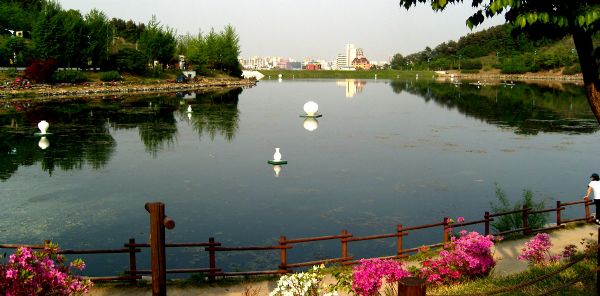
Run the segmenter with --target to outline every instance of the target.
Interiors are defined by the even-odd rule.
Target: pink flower
[[[460,216],[462,217],[458,217],[456,221],[458,222],[456,223],[463,223],[465,221],[464,217]]]
[[[391,259],[385,260],[376,258],[374,259],[361,259],[359,264],[353,268],[353,274],[352,289],[356,295],[364,296],[377,295],[382,283],[384,278],[388,283],[395,282],[404,277],[410,276],[410,274],[404,267],[403,263]]]

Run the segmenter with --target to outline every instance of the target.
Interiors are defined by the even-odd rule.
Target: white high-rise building
[[[356,48],[354,44],[346,44],[345,49],[345,54],[347,58],[347,62],[345,66],[348,67],[350,67],[352,62],[357,56]]]
[[[337,69],[341,69],[347,67],[348,63],[348,56],[344,54],[338,54],[338,55],[336,58],[336,67]]]

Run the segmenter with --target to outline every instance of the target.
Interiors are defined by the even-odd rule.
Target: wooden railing
[[[520,233],[527,235],[538,232],[561,228],[567,223],[579,221],[591,222],[590,209],[591,201],[584,201],[566,202],[556,201],[556,207],[535,211],[526,207],[519,210],[500,213],[493,213],[485,212],[482,220],[466,221],[459,223],[454,223],[446,216],[441,222],[424,225],[406,227],[401,224],[396,225],[395,231],[390,233],[362,236],[354,236],[346,230],[342,230],[340,234],[324,236],[289,239],[285,236],[281,236],[276,245],[258,246],[224,246],[212,237],[206,242],[176,243],[165,243],[156,247],[165,250],[171,248],[194,248],[203,247],[205,252],[208,252],[208,267],[202,267],[175,269],[165,269],[165,273],[204,273],[209,281],[215,281],[217,277],[284,274],[289,273],[298,268],[325,263],[339,263],[345,265],[357,264],[350,251],[352,243],[383,239],[396,238],[396,254],[379,257],[399,259],[407,257],[411,253],[417,252],[420,248],[404,248],[404,238],[417,231],[427,229],[440,229],[440,242],[423,246],[431,248],[441,247],[450,240],[451,230],[463,227],[482,224],[484,234],[503,235],[514,233]],[[233,272],[222,270],[217,263],[217,253],[226,252],[244,252],[247,251],[262,251],[279,253],[279,264],[276,269]],[[152,274],[152,270],[137,269],[137,253],[152,246],[147,243],[138,243],[132,238],[124,244],[124,248],[95,250],[59,250],[60,254],[129,254],[129,269],[125,271],[126,276],[90,277],[95,281],[105,281],[122,280],[136,281],[146,274]],[[288,262],[288,255],[296,245],[338,240],[340,244],[340,256],[318,260],[301,262]],[[522,223],[520,228],[510,230],[497,233],[491,233],[490,224],[497,217],[516,214],[521,215]],[[555,212],[556,224],[532,230],[528,222],[530,215]],[[581,218],[563,219],[562,214],[568,207],[584,204],[585,215]],[[0,249],[13,249],[23,246],[39,249],[44,247],[40,245],[23,245],[6,244],[0,245]]]

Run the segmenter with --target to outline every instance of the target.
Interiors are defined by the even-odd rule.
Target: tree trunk
[[[575,29],[572,34],[575,45],[579,58],[582,75],[583,75],[584,85],[588,102],[599,124],[600,122],[600,80],[598,74],[598,64],[593,54],[594,50],[591,33],[584,31],[581,29]]]

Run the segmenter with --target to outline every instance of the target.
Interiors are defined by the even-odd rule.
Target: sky
[[[126,0],[58,0],[63,9],[77,9],[84,15],[95,8],[104,12],[110,18],[116,17],[121,19],[147,23],[154,14],[162,24],[175,29],[178,34],[196,34],[200,31],[206,32],[213,28],[218,31],[229,24],[234,27],[240,38],[241,57],[262,56],[277,56],[302,60],[306,58],[333,60],[337,54],[343,52],[346,43],[355,44],[357,48],[363,48],[366,57],[375,61],[386,61],[396,53],[405,55],[417,52],[428,46],[432,48],[439,44],[504,22],[503,15],[488,20],[471,32],[465,24],[465,20],[475,11],[467,4],[451,5],[442,12],[434,12],[428,5],[422,4],[407,10],[399,6],[397,0],[306,0],[300,1],[282,0]]]

